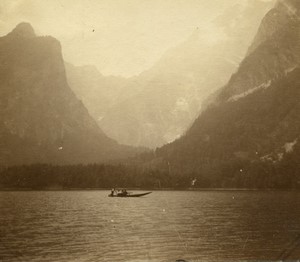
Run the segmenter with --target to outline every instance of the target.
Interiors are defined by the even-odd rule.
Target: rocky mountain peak
[[[18,24],[13,30],[10,34],[11,35],[17,36],[19,37],[32,38],[36,36],[36,35],[33,28],[30,23],[25,22],[21,22],[23,23]]]
[[[119,145],[103,133],[82,103],[75,95],[68,85],[61,48],[59,41],[50,36],[36,37],[33,29],[29,23],[21,23],[8,35],[0,38],[0,74],[1,78],[0,91],[0,164],[11,165],[38,163],[54,163],[58,164],[77,163],[96,163],[115,158],[120,158],[132,149]]]

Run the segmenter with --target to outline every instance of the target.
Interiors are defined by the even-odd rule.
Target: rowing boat
[[[113,194],[115,195],[110,194],[107,196],[112,197],[139,197],[147,195],[153,192],[148,192],[144,193],[136,194],[129,193],[125,194],[122,192],[123,193]]]

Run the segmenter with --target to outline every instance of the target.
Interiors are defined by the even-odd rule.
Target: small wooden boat
[[[139,193],[141,194],[134,194],[126,192],[127,193],[122,192],[120,193],[114,194],[110,194],[107,196],[112,197],[139,197],[147,195],[153,192]]]

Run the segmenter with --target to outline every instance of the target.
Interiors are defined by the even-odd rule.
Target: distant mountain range
[[[207,29],[199,28],[185,41],[176,47],[171,49],[155,64],[148,70],[135,77],[127,79],[114,77],[104,77],[92,67],[77,67],[67,66],[67,75],[70,86],[87,107],[89,111],[106,134],[123,144],[153,148],[161,146],[178,138],[185,132],[199,114],[202,107],[202,102],[213,92],[227,83],[232,73],[234,73],[247,51],[249,44],[253,39],[262,18],[271,7],[271,3],[260,1],[243,1],[228,9],[211,23]]]
[[[106,160],[119,158],[134,154],[136,150],[126,146],[122,146],[105,135],[88,112],[86,108],[69,87],[66,76],[64,62],[62,56],[60,43],[51,36],[41,37],[36,36],[30,24],[21,22],[10,34],[0,38],[0,161],[0,165],[5,165],[39,163],[48,163],[65,164],[102,162]]]
[[[15,165],[37,163],[72,164],[79,163],[96,163],[133,156],[141,150],[119,144],[108,136],[127,144],[156,147],[183,135],[176,140],[151,152],[131,159],[137,165],[148,170],[162,170],[162,174],[177,177],[178,181],[185,181],[181,186],[193,179],[214,187],[260,185],[266,187],[286,185],[291,182],[299,184],[300,154],[300,81],[299,77],[300,45],[299,1],[281,0],[264,17],[258,28],[256,35],[241,21],[254,18],[250,13],[252,2],[246,7],[239,5],[214,21],[213,25],[221,25],[234,16],[231,12],[241,12],[240,20],[233,19],[231,25],[220,30],[229,37],[214,43],[215,35],[206,44],[199,28],[184,43],[166,53],[152,68],[138,76],[129,79],[103,76],[92,66],[77,67],[63,61],[60,43],[52,37],[38,37],[29,23],[21,23],[10,33],[0,39],[0,165]],[[254,1],[260,5],[267,7],[262,1]],[[247,29],[247,34],[242,34]]]
[[[229,81],[227,85],[220,89],[211,99],[207,109],[202,112],[184,136],[176,141],[156,150],[152,164],[163,167],[173,173],[196,175],[216,183],[222,180],[222,184],[215,184],[220,187],[228,185],[238,186],[249,185],[249,181],[266,186],[266,183],[284,183],[292,177],[296,184],[300,184],[300,160],[299,156],[300,148],[300,37],[299,1],[283,0],[277,2],[276,6],[267,13],[249,50],[247,55]],[[278,180],[277,176],[282,176]]]

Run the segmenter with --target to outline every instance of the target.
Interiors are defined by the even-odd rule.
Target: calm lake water
[[[216,192],[210,191],[204,192],[160,191],[141,198],[107,198],[108,191],[59,191],[57,192],[0,192],[0,261],[102,261],[128,261],[132,262],[147,261],[175,261],[180,258],[190,261],[274,260],[281,258],[300,259],[300,193],[292,192],[246,192],[228,191]]]

